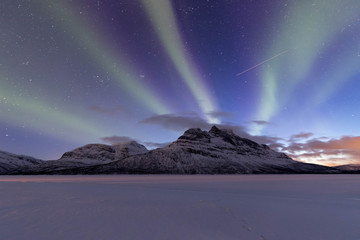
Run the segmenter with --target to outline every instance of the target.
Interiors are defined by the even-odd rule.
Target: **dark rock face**
[[[202,129],[197,128],[195,129],[190,129],[186,131],[185,131],[184,135],[181,136],[177,139],[181,140],[198,142],[202,142],[209,143],[210,141],[211,136],[205,131],[200,130]]]

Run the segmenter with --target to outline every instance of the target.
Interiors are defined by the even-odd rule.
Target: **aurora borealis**
[[[283,151],[298,160],[330,165],[360,163],[360,10],[360,2],[356,0],[259,0],[229,1],[201,0],[197,1],[179,0],[101,0],[97,1],[73,0],[56,1],[44,0],[2,0],[0,4],[0,150],[47,159],[57,159],[64,152],[88,143],[112,143],[132,138],[151,147],[174,141],[187,127],[205,127],[215,124],[230,128],[240,135],[269,145],[275,149]]]

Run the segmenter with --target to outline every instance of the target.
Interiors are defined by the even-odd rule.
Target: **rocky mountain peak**
[[[209,133],[207,131],[203,131],[199,128],[191,128],[186,131],[185,131],[183,135],[178,138],[178,141],[183,141],[181,140],[190,141],[196,141],[205,142],[209,142],[211,137]]]
[[[268,146],[259,144],[249,139],[240,137],[231,130],[227,129],[221,129],[214,125],[209,131],[204,131],[198,128],[192,128],[185,131],[183,135],[179,137],[176,141],[169,145],[168,147],[177,147],[189,149],[197,148],[200,149],[216,148],[222,151],[229,151],[253,153],[260,154],[264,154],[272,151]]]
[[[209,135],[210,133],[211,137],[220,138],[224,141],[229,143],[233,145],[237,145],[238,142],[241,138],[235,134],[234,134],[232,130],[228,129],[219,129],[218,127],[214,126],[209,130]]]
[[[270,150],[268,146],[264,145],[261,145],[249,139],[245,138],[243,138],[237,135],[230,129],[219,129],[218,127],[214,126],[209,130],[209,133],[212,138],[219,139],[223,142],[229,144],[230,144],[235,147],[247,147],[255,149],[263,149]]]
[[[221,131],[219,128],[214,125],[209,131],[209,133],[216,134],[220,133]]]
[[[210,134],[217,135],[226,134],[230,135],[237,136],[231,129],[220,129],[216,126],[214,125],[209,131]]]

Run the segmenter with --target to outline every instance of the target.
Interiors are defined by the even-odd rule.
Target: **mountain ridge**
[[[118,172],[129,173],[153,173],[176,174],[230,174],[269,173],[291,173],[312,172],[317,173],[321,172],[332,171],[332,169],[324,166],[302,163],[293,160],[283,153],[276,152],[265,145],[259,144],[251,140],[237,136],[230,130],[221,130],[214,126],[208,132],[197,128],[193,128],[185,131],[183,135],[166,147],[157,149],[150,151],[146,154],[133,156],[101,166],[96,166],[88,171],[89,174],[95,173],[114,173]]]
[[[95,144],[88,144],[65,153],[57,160],[41,162],[40,164],[23,166],[7,173],[10,174],[244,174],[277,173],[338,173],[342,170],[324,166],[299,162],[292,159],[285,154],[273,150],[266,145],[257,143],[253,141],[234,134],[231,130],[223,129],[214,126],[208,131],[204,131],[198,128],[191,128],[187,130],[175,141],[165,147],[148,151],[144,146],[134,141],[115,145]]]

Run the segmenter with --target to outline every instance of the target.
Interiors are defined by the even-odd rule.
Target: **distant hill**
[[[44,161],[28,156],[22,155],[18,155],[2,151],[0,151],[0,174],[5,174],[9,172],[22,167],[27,166],[34,165],[32,166],[38,165],[44,162]]]
[[[359,171],[360,173],[360,164],[349,164],[345,165],[341,165],[334,167],[334,168],[345,171]]]

